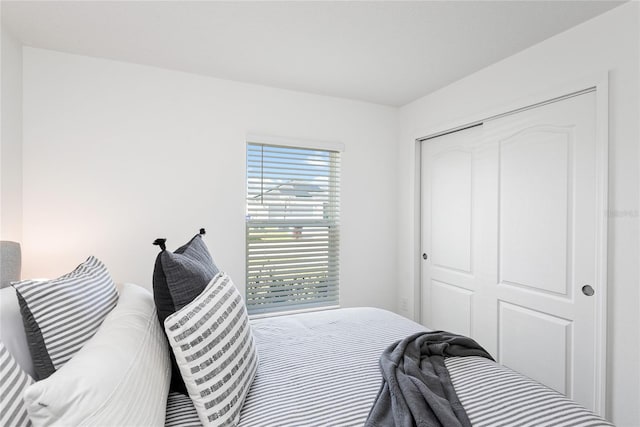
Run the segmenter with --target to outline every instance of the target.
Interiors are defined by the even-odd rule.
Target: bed
[[[382,351],[392,343],[414,333],[427,330],[422,326],[391,312],[374,308],[346,308],[250,320],[251,330],[259,356],[258,369],[240,412],[239,427],[268,426],[362,426],[365,422],[381,385],[381,376],[378,363]],[[473,426],[600,426],[611,425],[574,402],[538,383],[482,357],[453,357],[445,360],[452,382]],[[167,355],[164,359],[139,363],[135,369],[122,375],[123,384],[117,385],[109,396],[119,405],[126,400],[130,412],[112,408],[82,424],[141,425],[200,426],[200,420],[190,398],[183,394],[168,392],[169,368]],[[83,385],[87,377],[102,374],[93,368],[93,358],[103,354],[105,347],[89,348],[110,329],[107,343],[112,343],[119,330],[113,326],[114,321],[133,311],[132,299],[142,300],[144,309],[136,308],[137,318],[141,312],[147,313],[140,318],[141,331],[150,330],[143,340],[129,339],[135,346],[137,341],[146,343],[141,355],[157,359],[156,355],[167,351],[155,317],[155,307],[149,292],[135,285],[120,288],[120,300],[91,342],[53,376],[74,374],[81,379],[65,380],[79,397],[78,384]],[[8,343],[9,350],[28,371],[29,360],[19,312],[12,289],[2,289],[2,341]],[[66,404],[68,412],[75,414],[83,409],[79,399]],[[153,418],[146,416],[143,409],[160,405],[160,415]],[[94,364],[104,367],[109,360],[104,356]],[[74,372],[84,366],[89,373]],[[119,392],[128,393],[128,397],[118,398]],[[154,363],[164,368],[151,370]],[[93,383],[103,385],[104,378]],[[125,322],[128,329],[131,323],[130,319]],[[133,372],[142,376],[134,379]],[[125,352],[121,342],[120,353]]]
[[[388,345],[413,333],[426,330],[423,326],[391,312],[374,308],[348,308],[252,320],[252,329],[260,357],[258,371],[242,409],[239,427],[272,426],[362,426],[365,421],[380,387],[381,377],[378,362],[381,353]],[[600,426],[611,425],[564,396],[507,368],[481,357],[446,358],[446,364],[459,397],[471,421],[474,426]],[[167,406],[166,426],[170,427],[202,425],[188,397],[177,393],[170,393]]]

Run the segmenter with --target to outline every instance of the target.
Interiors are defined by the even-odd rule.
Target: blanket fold
[[[383,353],[380,359],[380,367],[383,379],[380,390],[365,424],[366,427],[385,427],[389,426],[404,427],[443,427],[471,426],[465,411],[457,396],[444,361],[446,357],[478,356],[493,359],[480,345],[470,338],[441,331],[416,333],[389,346]]]

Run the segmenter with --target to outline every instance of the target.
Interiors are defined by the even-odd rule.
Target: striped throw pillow
[[[70,273],[50,281],[23,281],[14,284],[17,294],[30,352],[33,359],[37,380],[45,379],[62,366],[81,349],[85,342],[93,336],[106,316],[115,306],[118,300],[118,293],[109,273],[101,261],[92,256]]]
[[[0,408],[0,425],[5,426],[19,427],[31,425],[23,398],[23,392],[29,385],[33,383],[33,379],[25,373],[2,343],[0,341],[0,395],[1,399]]]
[[[203,424],[221,426],[238,424],[243,403],[257,370],[258,356],[243,299],[227,274],[220,272],[211,281],[199,296],[180,310],[167,318],[164,326],[189,395]]]

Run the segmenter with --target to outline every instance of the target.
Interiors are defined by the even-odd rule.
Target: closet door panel
[[[435,266],[471,273],[471,216],[472,212],[471,203],[472,198],[471,183],[471,152],[461,147],[439,152],[434,155],[431,162],[432,201],[430,206],[431,212],[431,230],[432,262]]]
[[[439,138],[434,143],[423,146],[423,162],[426,166],[423,175],[422,186],[429,189],[422,201],[423,217],[423,236],[422,247],[426,258],[422,276],[424,286],[422,290],[423,322],[431,328],[451,331],[467,335],[473,336],[472,308],[477,284],[475,279],[473,252],[474,233],[473,216],[475,199],[473,182],[474,166],[474,151],[479,141],[480,130],[474,128]]]
[[[571,202],[568,187],[570,179],[572,129],[534,126],[500,141],[500,245],[499,249],[500,281],[567,296],[567,264],[570,246],[568,240],[571,220],[568,216]]]
[[[432,280],[431,286],[432,290],[432,303],[430,307],[432,314],[432,321],[434,324],[446,326],[445,330],[455,333],[468,336],[471,335],[471,322],[473,295],[473,291],[435,280]]]
[[[596,164],[595,93],[591,92],[484,122],[484,142],[496,149],[498,184],[496,188],[499,210],[497,217],[498,231],[496,238],[498,278],[486,286],[496,297],[498,309],[495,313],[486,312],[488,317],[495,316],[498,341],[497,361],[569,396],[589,408],[595,409],[597,363],[594,349],[598,338],[596,323],[599,292],[595,268],[597,263],[596,236]],[[584,285],[595,289],[595,295],[581,292]]]

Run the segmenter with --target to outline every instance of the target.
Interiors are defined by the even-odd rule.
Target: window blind
[[[337,305],[339,301],[339,188],[340,173],[339,153],[314,149],[277,146],[249,142],[247,146],[247,183],[246,256],[247,272],[246,301],[248,313],[255,314],[297,309]]]

